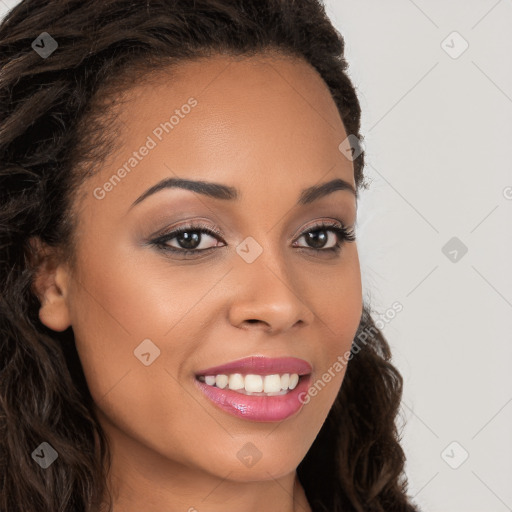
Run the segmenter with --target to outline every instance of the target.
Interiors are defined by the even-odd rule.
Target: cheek
[[[168,337],[177,325],[188,319],[189,313],[200,304],[204,308],[212,308],[210,291],[222,284],[222,278],[230,268],[229,263],[210,265],[204,262],[194,265],[184,263],[180,265],[176,260],[171,262],[149,249],[141,256],[123,241],[116,244],[115,251],[109,249],[98,251],[101,256],[93,255],[87,258],[81,268],[80,285],[76,287],[78,298],[75,309],[75,324],[85,324],[84,319],[88,317],[87,329],[101,324],[101,331],[126,340],[128,336],[132,343],[140,343],[143,339]]]
[[[363,304],[360,269],[355,244],[347,252],[345,264],[333,279],[333,273],[317,282],[319,299],[317,313],[325,341],[320,345],[316,355],[321,363],[317,365],[308,394],[304,398],[304,402],[315,403],[315,407],[325,410],[329,409],[334,401],[343,381],[349,360],[350,350],[360,322]]]
[[[202,340],[206,339],[209,322],[218,321],[218,315],[212,314],[214,305],[227,303],[216,295],[219,272],[201,272],[201,279],[196,279],[198,270],[172,267],[163,260],[156,265],[142,265],[140,261],[127,253],[109,253],[108,246],[82,259],[79,276],[73,283],[71,302],[72,322],[77,350],[91,395],[98,408],[109,420],[134,437],[142,436],[148,429],[148,417],[164,437],[177,429],[192,436],[194,429],[190,429],[190,418],[204,417],[205,412],[190,396],[183,386],[183,367],[193,356]],[[155,434],[146,444],[162,438]],[[205,295],[212,288],[213,293]]]
[[[162,280],[152,282],[149,275],[141,267],[136,271],[121,265],[109,264],[105,258],[95,266],[82,267],[81,283],[86,283],[87,289],[77,283],[73,299],[73,328],[77,350],[93,401],[103,420],[157,451],[163,451],[178,461],[183,454],[178,447],[182,444],[194,446],[198,435],[191,419],[205,416],[205,412],[191,397],[177,377],[183,361],[188,359],[193,341],[187,345],[186,338],[194,340],[194,333],[186,328],[200,320],[193,314],[188,318],[187,312],[197,300],[199,286],[186,292],[176,287],[173,282]],[[179,446],[166,440],[180,438]],[[110,272],[102,269],[110,265]]]
[[[336,272],[331,271],[317,277],[315,288],[317,297],[316,308],[320,323],[327,334],[329,339],[328,348],[331,357],[339,355],[340,350],[345,351],[351,344],[356,333],[360,320],[363,306],[362,297],[362,287],[360,269],[356,246],[351,244],[350,249],[346,249],[345,260]]]

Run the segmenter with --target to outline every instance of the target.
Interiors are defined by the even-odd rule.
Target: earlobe
[[[64,331],[71,325],[69,312],[66,298],[67,290],[67,270],[59,266],[53,275],[53,281],[47,286],[43,296],[43,300],[39,312],[39,319],[45,325],[55,331]]]
[[[42,324],[55,331],[64,331],[71,325],[67,299],[69,288],[69,271],[67,265],[59,262],[52,249],[44,248],[43,250],[40,241],[31,241],[32,245],[37,247],[37,260],[35,278],[32,284],[32,290],[38,298],[41,304],[39,311],[39,318]]]

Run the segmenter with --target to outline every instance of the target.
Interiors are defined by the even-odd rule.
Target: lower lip
[[[227,389],[222,389],[208,385],[194,378],[196,384],[203,393],[218,407],[232,415],[241,418],[252,421],[267,422],[272,422],[281,421],[295,414],[302,408],[303,404],[300,399],[306,394],[310,381],[310,375],[300,377],[296,387],[285,395],[275,396],[256,396],[246,395]]]

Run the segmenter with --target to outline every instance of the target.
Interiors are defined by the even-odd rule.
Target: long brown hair
[[[0,333],[0,512],[98,512],[106,490],[105,462],[111,464],[108,442],[92,409],[92,401],[74,345],[72,328],[58,333],[46,328],[38,319],[39,302],[32,289],[38,261],[29,239],[35,236],[72,259],[75,218],[71,215],[73,194],[113,145],[102,102],[117,87],[128,87],[138,79],[141,70],[155,70],[184,61],[220,53],[246,56],[271,49],[307,61],[319,72],[333,96],[347,133],[360,138],[360,104],[347,71],[343,37],[334,29],[319,0],[23,0],[0,24]],[[357,335],[364,332],[367,340],[349,363],[342,387],[317,438],[296,471],[314,511],[410,512],[415,510],[407,497],[403,454],[396,422],[402,394],[402,378],[391,362],[389,346],[364,305]],[[58,462],[43,470],[30,456],[43,440],[58,452]],[[47,32],[59,45],[51,54],[43,55],[32,46],[42,32]],[[356,187],[364,187],[364,151],[353,161]]]

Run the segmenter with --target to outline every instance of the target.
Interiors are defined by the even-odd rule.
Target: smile
[[[293,390],[297,386],[299,379],[299,375],[295,373],[289,374],[289,373],[266,375],[248,374],[244,376],[240,372],[227,375],[223,374],[215,375],[199,376],[198,379],[210,386],[214,386],[221,389],[227,389],[247,395],[266,396],[277,396],[287,394],[289,390]]]
[[[233,416],[246,420],[260,422],[273,422],[282,421],[298,413],[304,405],[300,398],[307,394],[311,379],[311,375],[300,375],[296,386],[292,389],[288,388],[275,393],[248,392],[244,389],[232,390],[228,387],[222,388],[202,382],[199,378],[193,379],[196,385],[205,397],[221,410]]]

